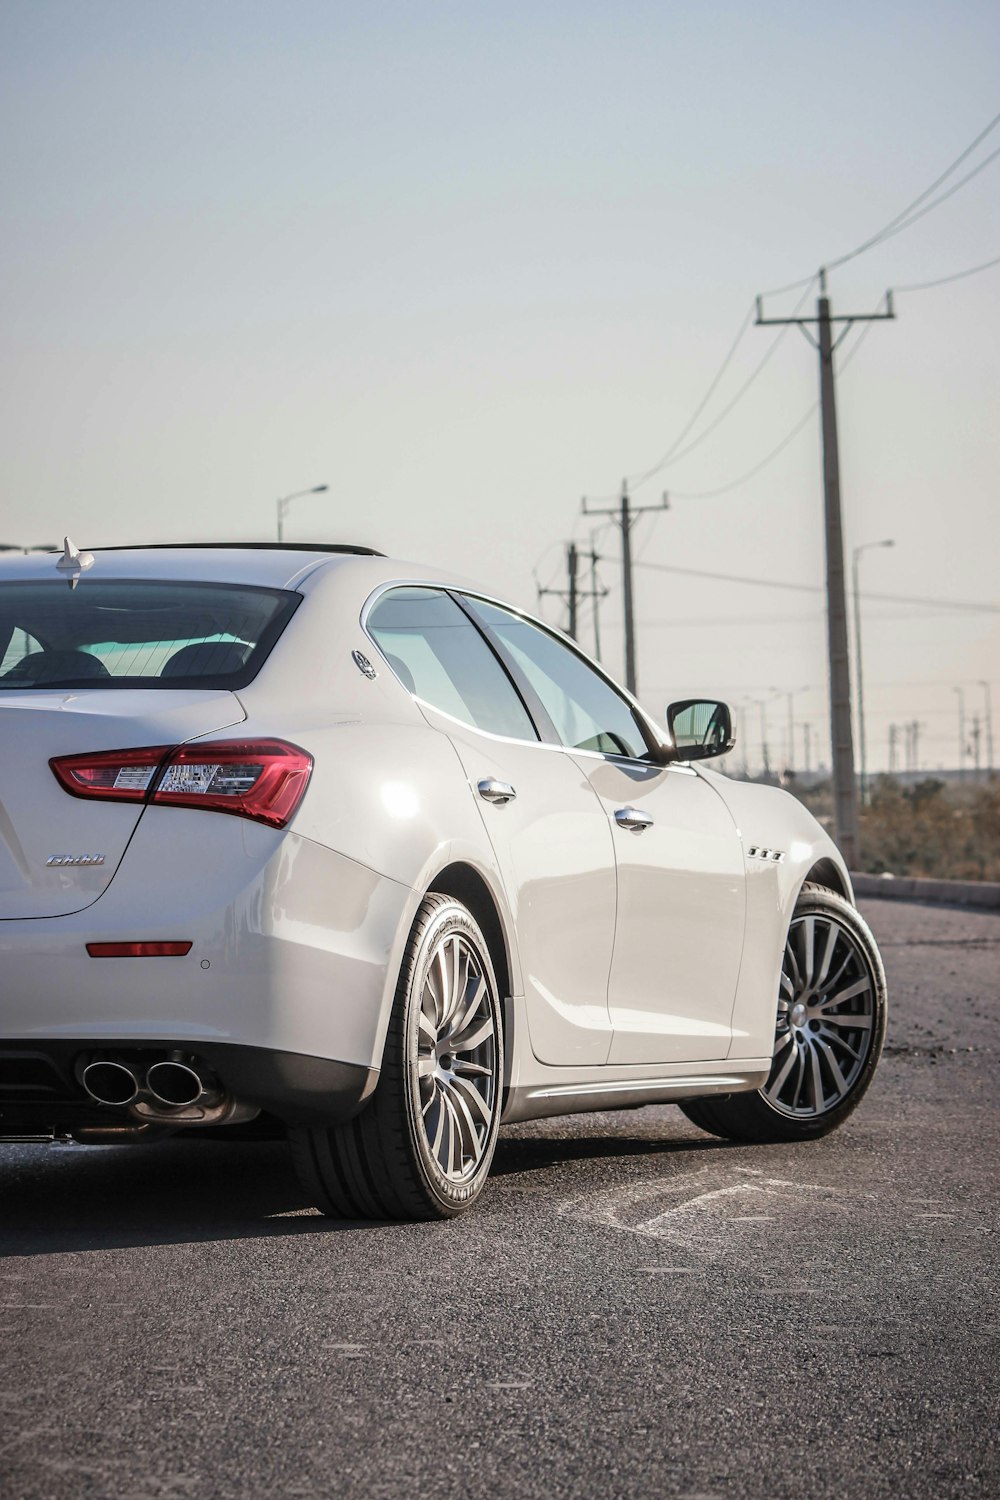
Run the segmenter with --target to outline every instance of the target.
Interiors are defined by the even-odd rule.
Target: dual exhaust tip
[[[128,1106],[143,1097],[150,1098],[163,1108],[181,1109],[198,1104],[217,1103],[221,1093],[216,1083],[190,1064],[173,1058],[156,1062],[148,1067],[143,1081],[131,1065],[119,1059],[101,1058],[89,1062],[82,1071],[81,1080],[88,1095],[101,1105]]]

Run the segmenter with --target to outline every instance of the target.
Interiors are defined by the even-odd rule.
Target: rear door
[[[614,939],[615,893],[614,853],[607,818],[586,777],[561,748],[540,743],[529,709],[479,628],[455,600],[440,590],[400,587],[383,594],[368,613],[366,625],[401,682],[415,695],[427,720],[449,737],[462,765],[501,873],[515,927],[533,1053],[543,1062],[559,1065],[605,1063],[612,1038],[607,993]]]

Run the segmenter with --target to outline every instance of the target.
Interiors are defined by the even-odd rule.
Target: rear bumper
[[[94,1128],[129,1125],[131,1118],[126,1107],[101,1106],[90,1100],[78,1078],[83,1064],[97,1053],[112,1053],[136,1066],[138,1072],[179,1046],[176,1039],[144,1040],[140,1049],[129,1039],[106,1040],[96,1049],[91,1039],[75,1038],[36,1046],[0,1038],[0,1137],[39,1131],[71,1132],[81,1127]],[[313,1056],[224,1043],[208,1043],[183,1048],[220,1082],[225,1093],[294,1125],[324,1123],[350,1118],[370,1096],[379,1075],[376,1069]]]
[[[0,920],[0,1034],[10,1044],[43,1051],[63,1042],[82,1048],[170,1046],[205,1057],[221,1047],[263,1059],[295,1057],[368,1072],[380,1065],[399,956],[416,898],[409,888],[311,841],[218,814],[150,807],[106,893],[89,908],[62,917]],[[189,940],[190,952],[180,957],[90,957],[87,943]],[[307,1069],[274,1064],[271,1097],[315,1093]]]

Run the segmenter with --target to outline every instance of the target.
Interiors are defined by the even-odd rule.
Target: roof
[[[241,583],[281,588],[294,587],[310,572],[364,560],[373,561],[383,555],[363,546],[304,543],[226,542],[160,544],[91,548],[96,562],[82,574],[84,581],[89,578],[174,578],[187,580]],[[0,554],[0,581],[57,579],[56,562],[61,553],[51,551],[26,554]]]

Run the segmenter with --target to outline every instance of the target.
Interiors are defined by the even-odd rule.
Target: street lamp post
[[[321,493],[328,491],[328,485],[323,484],[299,491],[278,499],[276,503],[277,515],[277,539],[279,543],[283,541],[284,518],[291,502],[306,495]]]
[[[859,560],[862,553],[871,549],[895,546],[892,538],[860,545],[852,550],[852,575],[854,611],[858,721],[860,761],[860,796],[862,805],[866,804],[868,799],[866,745],[862,667],[861,614],[859,584]]]

